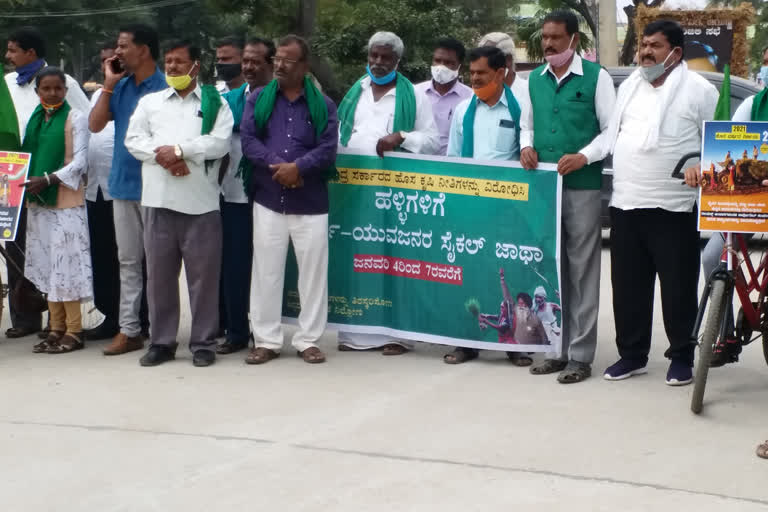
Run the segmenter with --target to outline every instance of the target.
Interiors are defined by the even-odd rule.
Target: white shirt
[[[228,168],[222,180],[221,189],[225,201],[229,203],[248,203],[248,198],[244,189],[244,183],[241,177],[236,177],[238,170],[240,161],[243,155],[242,151],[241,138],[239,132],[235,133],[233,132],[231,140],[229,153],[230,159]],[[250,94],[250,86],[246,85],[244,93],[246,97]]]
[[[219,210],[218,162],[205,169],[205,161],[220,159],[229,151],[233,124],[232,114],[227,103],[223,100],[213,127],[209,135],[201,135],[202,119],[200,112],[201,90],[199,86],[192,92],[182,99],[173,88],[149,94],[141,98],[130,121],[125,140],[126,149],[142,163],[142,195],[141,204],[146,207],[165,208],[182,213],[197,215]],[[155,161],[154,149],[166,145],[180,145],[190,174],[182,177],[174,176]]]
[[[529,84],[527,80],[523,78],[518,74],[516,74],[515,79],[510,88],[520,103],[521,98],[526,98],[528,103],[530,104]]]
[[[36,107],[40,104],[40,100],[39,96],[35,90],[35,80],[23,85],[18,85],[16,81],[18,74],[16,71],[5,75],[5,79],[13,101],[19,124],[19,131],[22,142],[24,137],[26,126]],[[75,79],[66,74],[66,85],[68,89],[65,100],[69,103],[71,108],[85,114],[90,113],[90,105],[88,99]]]
[[[686,71],[687,75],[680,85],[661,121],[657,147],[650,151],[641,148],[650,128],[649,117],[660,111],[659,103],[668,84],[655,88],[644,79],[638,86],[635,93],[629,100],[620,119],[619,130],[614,152],[613,192],[610,205],[625,210],[644,208],[660,208],[675,212],[690,212],[698,194],[696,189],[682,185],[680,180],[671,177],[671,173],[681,157],[687,153],[700,151],[702,136],[702,123],[713,118],[719,95],[717,89],[705,79],[693,71]]]
[[[88,119],[87,112],[82,112],[75,110],[70,110],[69,117],[72,125],[73,139],[73,151],[72,160],[54,173],[61,179],[61,184],[73,190],[78,190],[80,186],[87,167],[87,154],[89,142]],[[30,203],[32,206],[36,203]]]
[[[611,118],[616,99],[616,93],[612,79],[605,69],[600,69],[598,77],[595,94],[595,110],[601,133],[596,136],[591,143],[578,152],[586,157],[589,164],[604,159],[603,137]],[[521,119],[521,148],[533,147],[534,121],[532,108],[527,116]],[[540,75],[550,72],[554,77],[559,85],[570,74],[583,76],[583,67],[582,60],[579,54],[575,54],[567,71],[558,79],[548,63]]]
[[[748,122],[752,121],[751,117],[751,113],[753,106],[755,96],[753,96],[746,98],[737,109],[733,116],[732,121],[741,122]]]
[[[366,76],[361,82],[362,92],[356,108],[352,133],[348,142],[347,149],[373,154],[379,139],[393,133],[393,127],[396,98],[396,86],[389,90],[378,101],[374,101],[370,77]],[[440,147],[439,134],[434,120],[430,101],[423,95],[414,93],[416,104],[416,117],[413,131],[407,133],[401,147],[413,153],[422,154],[436,154]]]
[[[96,202],[98,195],[98,191],[100,188],[104,199],[108,201],[112,200],[108,190],[108,179],[111,168],[114,149],[114,121],[109,121],[103,130],[97,133],[91,133],[88,148],[87,160],[88,166],[87,176],[88,176],[86,191],[86,200]],[[95,105],[102,93],[102,88],[93,93],[91,100],[91,109]]]
[[[517,135],[513,120],[509,110],[506,94],[502,93],[499,101],[492,107],[474,97],[464,101],[457,106],[452,122],[447,155],[452,156],[461,156],[463,141],[463,123],[466,112],[471,102],[476,100],[477,104],[474,123],[473,150],[473,158],[483,160],[515,160],[519,158],[520,148],[517,143]],[[527,96],[517,97],[513,91],[521,110],[521,119],[530,111],[530,102]]]

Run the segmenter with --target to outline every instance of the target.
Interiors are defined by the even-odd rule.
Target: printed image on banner
[[[768,122],[750,122],[712,121],[705,122],[702,148],[699,229],[705,231],[750,232],[768,232]]]
[[[552,170],[524,171],[517,162],[480,162],[467,159],[391,154],[382,158],[342,153],[337,158],[338,178],[329,183],[329,321],[332,327],[347,332],[393,335],[397,338],[505,351],[560,352],[561,312],[559,293],[559,205],[560,177]],[[284,316],[296,317],[300,307],[295,281],[295,264],[289,260],[283,309]]]
[[[25,188],[20,186],[26,181],[31,155],[27,153],[11,152],[0,152],[0,241],[10,241],[15,240],[19,219],[19,214],[23,199]]]

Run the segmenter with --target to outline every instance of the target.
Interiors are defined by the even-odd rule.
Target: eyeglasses
[[[280,57],[273,57],[272,61],[274,65],[279,65],[283,63],[287,65],[294,65],[298,63],[300,61],[288,59]]]

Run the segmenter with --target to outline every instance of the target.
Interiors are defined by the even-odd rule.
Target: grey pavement
[[[31,354],[32,338],[0,341],[0,510],[4,512],[69,511],[253,511],[265,506],[278,511],[488,511],[502,510],[571,511],[768,511],[768,463],[753,455],[757,443],[768,438],[768,371],[758,342],[746,348],[739,364],[711,371],[704,413],[697,417],[688,411],[692,387],[670,388],[663,383],[667,365],[662,354],[666,343],[659,309],[654,322],[654,348],[648,374],[620,382],[605,382],[600,374],[615,358],[608,257],[604,251],[600,340],[594,378],[578,385],[559,385],[553,376],[534,376],[509,364],[503,354],[484,353],[479,360],[453,367],[442,363],[443,346],[418,345],[416,352],[397,357],[335,351],[335,332],[328,332],[321,344],[330,357],[325,365],[306,365],[287,344],[283,356],[261,367],[245,366],[242,353],[220,357],[212,368],[194,368],[185,347],[180,347],[177,361],[155,368],[140,368],[137,353],[108,358],[101,355],[101,343],[91,343],[83,351],[63,355]],[[182,320],[182,339],[190,332],[187,309]],[[7,310],[2,318],[2,330],[8,327]]]

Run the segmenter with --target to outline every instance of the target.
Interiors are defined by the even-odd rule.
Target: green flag
[[[0,150],[11,151],[18,151],[20,147],[20,139],[17,116],[11,95],[4,78],[4,68],[2,62],[0,62]]]
[[[731,106],[730,83],[730,67],[726,64],[724,68],[724,75],[722,84],[720,89],[720,93],[714,116],[714,120],[719,121],[727,121],[731,120]]]

